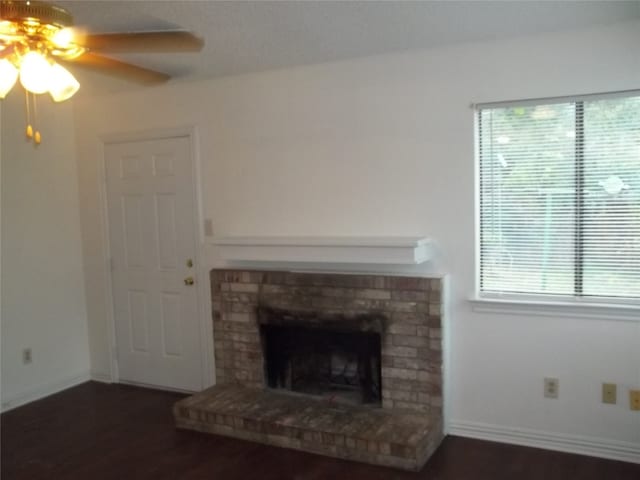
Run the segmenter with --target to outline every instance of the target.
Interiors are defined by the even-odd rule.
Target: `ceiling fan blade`
[[[168,74],[144,68],[90,52],[87,52],[69,62],[75,65],[99,70],[100,72],[114,76],[131,80],[142,84],[149,85],[160,84],[165,82],[171,78]]]
[[[90,34],[84,36],[81,41],[83,46],[93,51],[108,52],[129,52],[133,53],[138,52],[146,53],[163,52],[197,52],[201,50],[205,42],[191,33],[186,31],[160,31],[158,32],[142,32],[120,33]]]

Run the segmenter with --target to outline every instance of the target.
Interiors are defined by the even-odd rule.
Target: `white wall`
[[[640,386],[640,322],[475,313],[468,301],[474,290],[474,116],[469,103],[622,90],[640,87],[640,22],[613,27],[384,56],[164,87],[135,93],[115,95],[77,105],[78,156],[92,367],[97,375],[110,375],[99,188],[100,135],[190,125],[198,127],[202,172],[204,216],[212,218],[218,235],[430,235],[440,243],[442,258],[424,269],[451,273],[452,358],[450,410],[453,432],[527,443],[585,451],[593,444],[597,454],[640,458],[640,416],[624,405],[604,406],[598,402],[601,381]],[[542,379],[546,376],[560,377],[560,400],[549,400],[542,397]],[[216,261],[214,247],[206,246],[210,268]]]
[[[70,104],[52,105],[48,98],[38,102],[39,123],[44,143],[36,148],[25,140],[24,92],[16,87],[3,102],[1,140],[2,179],[1,299],[1,397],[3,410],[54,392],[89,378],[89,359],[78,198],[77,171],[73,130],[73,110]],[[22,364],[22,349],[32,348],[33,363],[26,365]]]

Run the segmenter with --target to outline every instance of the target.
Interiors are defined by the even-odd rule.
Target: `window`
[[[478,106],[478,131],[480,218],[480,292],[488,293],[559,295],[567,297],[615,297],[635,300],[640,299],[640,92],[605,96],[589,96],[582,98]]]

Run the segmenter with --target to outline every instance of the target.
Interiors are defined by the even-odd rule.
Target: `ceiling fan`
[[[50,3],[41,1],[22,1],[0,0],[0,99],[4,98],[13,87],[18,78],[27,93],[27,116],[29,117],[29,95],[49,93],[55,102],[64,101],[75,94],[80,85],[70,72],[59,63],[86,67],[147,85],[159,84],[168,80],[171,75],[121,61],[102,55],[113,53],[155,53],[159,52],[172,53],[201,51],[204,41],[188,31],[155,31],[90,34],[86,30],[73,27],[73,17],[67,10]],[[39,132],[33,133],[28,117],[27,136],[39,143]]]

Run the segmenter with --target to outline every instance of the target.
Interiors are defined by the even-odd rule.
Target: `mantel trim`
[[[349,236],[339,237],[295,237],[273,236],[236,236],[214,238],[212,244],[216,246],[221,257],[225,260],[233,262],[294,262],[317,263],[353,263],[411,265],[422,264],[433,257],[433,243],[428,237],[353,237]]]

